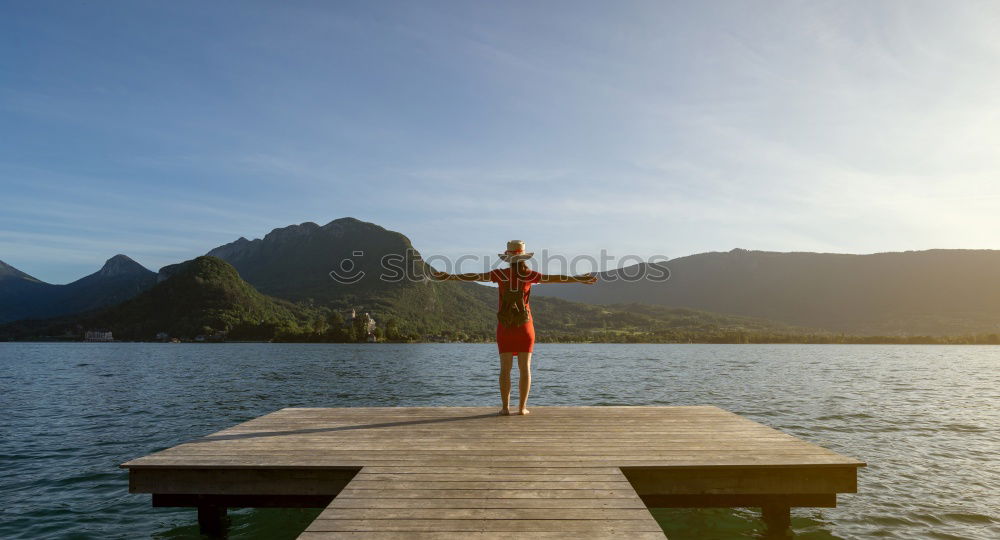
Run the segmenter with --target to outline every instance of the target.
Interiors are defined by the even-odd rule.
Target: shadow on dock
[[[491,414],[479,414],[466,416],[430,419],[391,422],[322,428],[315,428],[280,431],[244,433],[227,435],[212,435],[190,441],[188,444],[211,442],[223,440],[233,440],[253,438],[322,433],[368,429],[390,428],[426,424],[432,424],[497,417],[496,413]]]

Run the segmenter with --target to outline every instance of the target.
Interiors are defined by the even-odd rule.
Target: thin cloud
[[[994,232],[1000,225],[994,206],[1000,196],[1000,33],[1000,7],[989,3],[799,2],[715,6],[663,2],[620,6],[586,2],[551,6],[455,3],[444,9],[400,5],[208,7],[200,11],[196,29],[161,23],[187,18],[184,6],[126,4],[114,7],[138,24],[112,31],[85,10],[59,14],[25,11],[21,30],[0,23],[0,38],[17,35],[23,45],[0,49],[0,63],[27,45],[48,61],[46,71],[13,74],[0,82],[0,178],[5,194],[0,259],[16,259],[54,276],[80,270],[54,261],[84,257],[71,238],[87,249],[121,251],[160,264],[194,256],[240,236],[261,237],[274,227],[353,215],[405,233],[428,254],[484,250],[515,236],[568,253],[586,253],[598,245],[636,253],[677,255],[732,247],[860,252],[937,247],[997,247]]]

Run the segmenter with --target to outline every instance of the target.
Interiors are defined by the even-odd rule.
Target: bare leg
[[[511,374],[513,362],[513,353],[500,353],[500,369],[499,382],[502,405],[499,415],[509,415],[509,402],[512,384],[511,383]]]
[[[526,405],[530,389],[531,381],[530,363],[532,353],[528,352],[518,352],[519,384],[519,414],[526,415],[530,413],[526,407]]]

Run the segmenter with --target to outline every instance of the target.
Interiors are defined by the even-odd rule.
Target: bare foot
[[[508,408],[502,408],[498,413],[498,415],[503,416],[509,416],[510,414],[510,412]]]
[[[519,410],[519,414],[522,415],[526,415],[530,414],[530,411],[528,409],[524,408],[523,408]]]

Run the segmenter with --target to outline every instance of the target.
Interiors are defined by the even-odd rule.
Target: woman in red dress
[[[496,335],[500,359],[500,374],[499,381],[502,406],[499,415],[509,415],[509,401],[511,390],[511,373],[514,355],[518,357],[519,379],[519,414],[530,414],[526,406],[531,381],[530,363],[535,337],[529,301],[531,286],[538,283],[575,283],[594,284],[597,278],[591,274],[578,276],[544,275],[530,269],[525,261],[531,258],[534,254],[525,252],[525,242],[518,240],[508,242],[506,251],[498,256],[509,264],[509,268],[496,269],[488,273],[449,274],[442,272],[431,272],[436,280],[448,280],[494,282],[498,284],[498,320]]]

